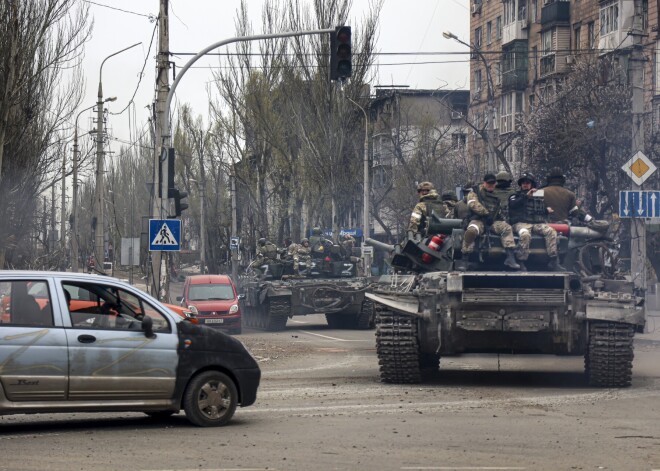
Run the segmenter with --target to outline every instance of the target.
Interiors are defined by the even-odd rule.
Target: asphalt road
[[[660,469],[660,318],[650,318],[650,332],[636,337],[633,386],[629,388],[600,390],[587,387],[582,376],[582,359],[577,357],[477,355],[442,358],[440,372],[423,385],[391,385],[379,383],[373,331],[328,330],[323,316],[294,317],[282,333],[263,333],[246,329],[240,337],[259,361],[264,375],[256,405],[238,410],[230,426],[214,429],[192,427],[181,414],[165,421],[156,421],[140,414],[53,414],[0,417],[0,469],[15,470],[331,470],[647,470]]]

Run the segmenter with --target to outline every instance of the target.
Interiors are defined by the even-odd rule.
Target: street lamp
[[[119,54],[142,43],[138,42],[128,47],[107,56],[102,62],[100,67],[97,102],[97,137],[96,144],[97,148],[96,177],[96,195],[95,199],[96,205],[96,218],[97,224],[95,238],[95,255],[97,263],[97,269],[104,273],[103,262],[104,264],[104,224],[103,220],[104,216],[103,205],[104,182],[103,175],[104,171],[103,152],[103,133],[104,127],[103,118],[104,104],[102,86],[102,71],[104,63],[110,58]]]
[[[446,30],[443,34],[444,39],[452,39],[469,48],[477,54],[480,59],[484,64],[486,72],[487,90],[487,94],[489,109],[489,131],[495,131],[494,122],[496,116],[494,98],[494,89],[489,65],[485,57],[478,47],[467,43],[458,38],[456,35]],[[488,149],[488,157],[487,168],[488,172],[492,172],[496,171],[496,164],[495,160],[496,152],[494,145],[492,132],[486,132],[487,137],[486,141]]]
[[[363,229],[362,252],[364,263],[364,268],[365,276],[371,276],[371,253],[367,251],[366,238],[370,235],[369,226],[369,196],[370,192],[369,173],[369,139],[368,135],[369,123],[368,115],[364,108],[347,96],[347,99],[361,110],[364,115],[365,121],[364,154],[363,152],[363,219],[362,223]]]

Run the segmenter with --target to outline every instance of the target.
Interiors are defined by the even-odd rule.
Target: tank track
[[[383,306],[376,304],[376,347],[380,368],[380,377],[382,382],[401,384],[419,383],[422,379],[422,372],[420,366],[420,355],[417,334],[417,322],[413,317],[388,310]]]
[[[631,385],[632,377],[632,364],[634,356],[633,346],[634,326],[629,324],[624,324],[609,322],[591,322],[589,326],[589,341],[587,351],[585,355],[585,371],[589,385],[597,387],[627,387]]]
[[[268,331],[281,331],[285,329],[288,318],[291,311],[291,302],[289,298],[270,298],[268,301],[268,310],[261,315],[264,317],[263,328]]]

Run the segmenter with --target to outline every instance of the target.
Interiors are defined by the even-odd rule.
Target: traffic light
[[[170,189],[171,196],[174,200],[175,210],[175,217],[177,218],[181,217],[182,211],[186,210],[189,206],[187,202],[183,201],[188,195],[188,193],[175,188]]]
[[[330,80],[344,80],[352,75],[352,59],[351,36],[351,26],[340,26],[335,28],[334,32],[330,34],[330,47],[331,51],[330,60]]]

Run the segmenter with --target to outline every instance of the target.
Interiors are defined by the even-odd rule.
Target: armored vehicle
[[[373,303],[365,298],[365,292],[369,282],[369,278],[357,276],[357,257],[344,254],[338,245],[330,245],[321,252],[312,252],[312,259],[307,263],[300,261],[298,275],[294,272],[292,260],[279,260],[262,265],[259,269],[241,277],[239,281],[239,289],[243,296],[241,309],[246,326],[272,331],[284,330],[288,317],[324,313],[329,327],[334,328],[365,329],[373,327]]]
[[[378,248],[390,251],[393,274],[382,276],[365,295],[375,303],[376,342],[381,381],[393,383],[415,383],[423,381],[426,371],[437,370],[442,356],[470,353],[529,353],[584,356],[585,372],[589,385],[603,387],[623,387],[631,385],[634,333],[643,331],[645,316],[643,294],[636,290],[629,276],[619,272],[611,241],[600,232],[587,227],[552,225],[558,232],[558,244],[560,259],[566,271],[559,272],[547,271],[547,259],[543,238],[533,236],[527,272],[505,271],[502,264],[505,254],[498,236],[483,235],[467,267],[456,271],[463,235],[460,220],[443,220],[433,217],[427,235],[410,235],[403,244],[392,246],[368,240]]]

